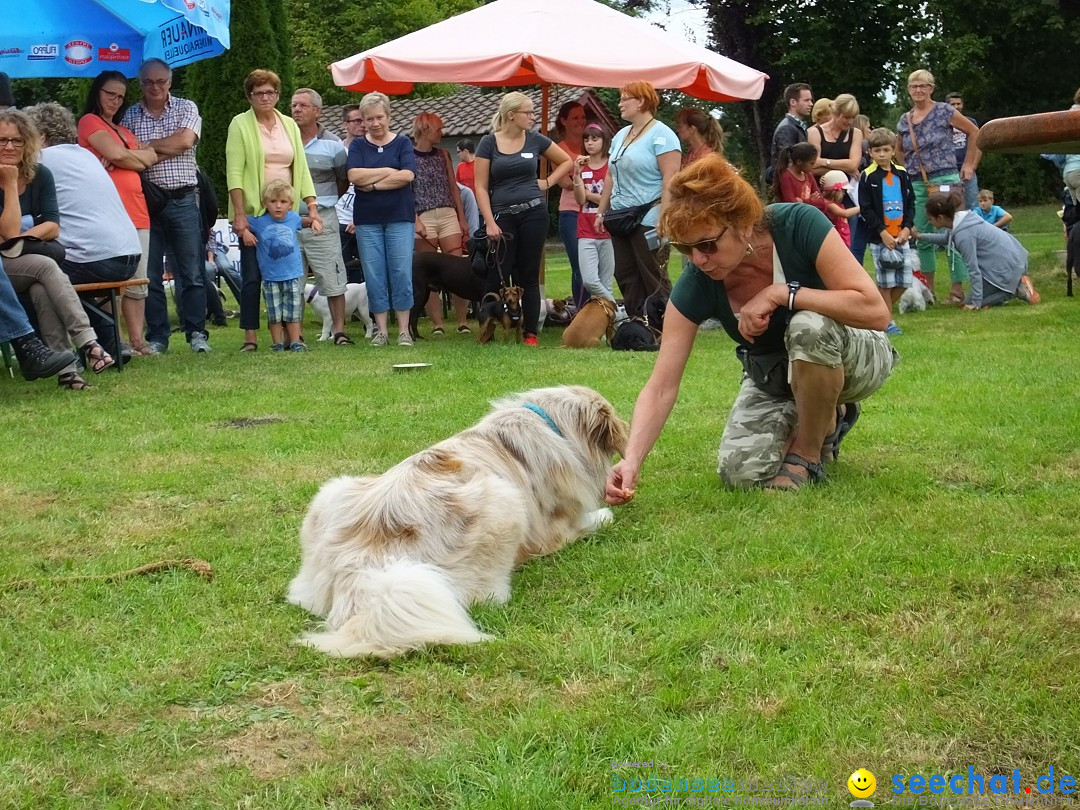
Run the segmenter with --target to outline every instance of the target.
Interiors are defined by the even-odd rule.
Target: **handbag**
[[[19,236],[7,240],[0,245],[0,255],[6,258],[13,259],[23,255],[42,255],[48,257],[58,264],[62,263],[66,257],[65,248],[55,240],[42,240],[35,236]]]
[[[788,380],[788,358],[786,350],[767,352],[755,352],[745,346],[740,345],[736,349],[736,354],[745,372],[759,389],[772,396],[789,399],[794,397]]]
[[[950,186],[945,186],[930,184],[918,148],[915,132],[915,126],[912,120],[910,113],[906,113],[914,151],[919,164],[920,173],[923,181],[926,186],[928,195],[942,191],[949,192]]]
[[[622,237],[629,237],[633,235],[651,209],[660,202],[660,197],[655,200],[646,204],[611,210],[604,214],[603,221],[603,227],[612,235]]]
[[[143,195],[146,201],[149,216],[153,216],[163,211],[170,199],[166,191],[146,178],[145,173],[141,173],[140,177]]]

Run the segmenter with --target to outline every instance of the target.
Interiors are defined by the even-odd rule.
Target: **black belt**
[[[191,185],[189,186],[184,186],[179,188],[171,189],[162,188],[163,193],[168,197],[174,199],[182,197],[197,190],[197,185]]]
[[[544,198],[536,198],[527,202],[512,205],[498,209],[493,213],[500,214],[515,214],[523,212],[544,204]]]

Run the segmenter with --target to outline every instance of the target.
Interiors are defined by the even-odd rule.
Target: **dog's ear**
[[[599,448],[608,456],[617,454],[621,456],[625,453],[629,432],[628,424],[618,416],[611,405],[606,400],[601,399],[592,404],[589,415],[588,435],[590,443]]]

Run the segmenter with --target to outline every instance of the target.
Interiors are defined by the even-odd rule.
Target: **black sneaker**
[[[76,354],[70,350],[61,352],[55,351],[46,346],[34,332],[25,336],[11,340],[11,342],[20,366],[21,373],[27,381],[52,377],[76,361]]]

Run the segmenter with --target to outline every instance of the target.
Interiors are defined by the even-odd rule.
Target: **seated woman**
[[[54,240],[59,233],[59,216],[51,171],[37,164],[40,147],[39,133],[25,113],[14,110],[2,110],[0,114],[0,243],[18,237],[34,237],[45,244],[34,243],[36,248],[57,251],[53,254],[58,257],[64,252]],[[53,258],[45,254],[25,252],[25,242],[22,254],[5,259],[5,269],[15,291],[28,296],[45,342],[53,351],[64,352],[72,345],[78,347],[87,366],[97,374],[114,364],[113,359],[101,346],[74,289]],[[83,390],[89,387],[72,364],[61,370],[58,378],[60,386],[72,390]]]
[[[963,209],[964,197],[960,190],[949,193],[938,192],[930,195],[926,202],[925,209],[930,225],[945,231],[938,233],[920,233],[916,228],[911,232],[917,240],[954,249],[959,253],[967,267],[970,279],[970,288],[963,305],[964,309],[978,309],[1003,304],[1015,297],[1032,304],[1038,303],[1041,298],[1027,274],[1028,253],[1012,235],[992,225],[977,214]]]
[[[116,187],[97,158],[76,144],[77,134],[74,118],[67,109],[51,101],[24,110],[41,134],[43,146],[40,162],[52,172],[62,226],[56,240],[65,248],[66,258],[59,264],[73,284],[122,281],[132,278],[136,273],[142,250],[137,232],[124,207]],[[116,354],[120,348],[109,344],[113,343],[112,329],[100,329],[102,343],[110,354]]]
[[[752,188],[720,155],[708,155],[674,176],[660,226],[675,247],[695,263],[675,284],[665,316],[663,339],[654,369],[636,402],[626,454],[608,476],[606,500],[616,506],[632,498],[643,464],[673,407],[700,322],[716,316],[737,346],[745,372],[720,443],[718,472],[727,485],[793,489],[825,479],[822,463],[836,458],[840,441],[860,414],[857,404],[881,387],[898,359],[882,330],[889,322],[889,313],[869,276],[856,262],[825,216],[813,206],[792,203],[763,206]]]

